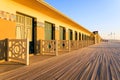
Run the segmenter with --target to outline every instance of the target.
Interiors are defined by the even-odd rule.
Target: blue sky
[[[103,38],[108,39],[120,39],[120,0],[45,0],[45,1],[58,10],[62,13],[74,20],[76,22],[83,26],[91,31],[97,31],[95,30],[99,31],[99,33]]]

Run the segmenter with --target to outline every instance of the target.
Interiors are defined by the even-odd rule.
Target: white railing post
[[[27,38],[27,48],[26,59],[26,65],[29,65],[29,40]]]
[[[40,40],[40,54],[44,55],[44,53],[42,53],[42,40]]]
[[[70,39],[68,44],[69,44],[68,48],[69,46],[69,53],[71,50],[71,42]]]
[[[55,43],[56,43],[55,46],[56,50],[55,48],[55,55],[58,56],[58,40],[56,40]]]
[[[6,58],[5,61],[9,61],[9,42],[8,38],[5,39],[6,47],[5,45],[6,49],[6,53],[4,54],[6,54]]]

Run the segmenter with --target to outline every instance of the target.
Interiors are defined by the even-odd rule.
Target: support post
[[[55,51],[55,55],[58,56],[58,40],[56,40],[55,43],[55,49],[56,47]]]
[[[82,49],[84,47],[83,40],[82,40],[81,44],[82,42]]]
[[[27,49],[26,58],[26,65],[29,65],[29,40],[27,38],[26,42],[27,40],[27,44],[25,45],[27,45]]]
[[[5,40],[5,43],[6,50],[5,54],[6,56],[5,61],[9,61],[9,41],[7,37]]]
[[[69,53],[71,50],[71,41],[69,39],[69,47],[68,45],[69,49]]]
[[[44,53],[42,53],[42,40],[40,40],[40,54],[44,55]]]

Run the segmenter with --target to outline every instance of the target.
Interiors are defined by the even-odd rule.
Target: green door
[[[68,31],[68,38],[70,41],[70,28]]]
[[[52,24],[47,22],[45,22],[45,40],[52,40]]]
[[[60,40],[63,40],[63,27],[60,26]]]
[[[75,40],[77,40],[77,32],[75,30]]]
[[[68,33],[69,40],[72,40],[73,38],[73,34],[71,28],[70,30],[69,28]]]
[[[79,33],[79,40],[81,40],[81,33]]]

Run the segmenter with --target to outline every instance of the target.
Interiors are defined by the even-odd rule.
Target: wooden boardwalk
[[[103,43],[87,47],[87,48],[80,49],[69,53],[51,58],[44,60],[40,62],[38,62],[29,66],[25,66],[21,68],[14,70],[1,74],[0,75],[0,80],[120,80],[120,43],[116,42],[112,43],[108,42],[110,43]]]

